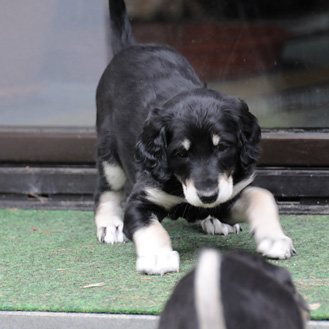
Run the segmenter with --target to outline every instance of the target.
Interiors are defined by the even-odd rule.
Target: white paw
[[[220,222],[218,219],[210,216],[207,217],[207,218],[201,221],[201,227],[207,234],[216,235],[238,234],[241,230],[240,224],[236,224],[232,226],[228,224]]]
[[[109,223],[105,226],[98,226],[97,229],[97,237],[100,242],[109,243],[109,244],[120,243],[128,241],[126,237],[123,232],[123,224],[122,220],[115,220],[110,223]]]
[[[127,241],[127,239],[123,233],[123,227],[122,210],[121,206],[122,196],[121,192],[106,191],[102,194],[100,198],[99,204],[95,212],[95,222],[97,229],[97,237],[100,242],[111,243],[109,244],[119,243]]]
[[[144,256],[138,256],[136,264],[136,270],[141,273],[150,274],[157,274],[162,275],[168,272],[179,272],[179,255],[177,251],[163,251],[156,254],[152,254]]]
[[[257,247],[257,251],[261,253],[264,256],[275,259],[285,259],[290,258],[294,253],[295,255],[296,251],[290,238],[284,235],[281,235],[277,237],[267,237],[259,240]]]

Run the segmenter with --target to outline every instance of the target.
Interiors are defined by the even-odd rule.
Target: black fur
[[[221,299],[220,303],[223,308],[224,321],[227,329],[243,328],[248,329],[279,329],[283,328],[296,329],[303,329],[309,314],[308,307],[304,300],[296,291],[289,272],[284,268],[273,265],[254,254],[238,251],[240,252],[231,252],[222,255],[220,269],[220,281],[217,288],[220,288]],[[177,284],[162,313],[158,329],[188,329],[196,329],[200,328],[199,320],[197,314],[197,306],[196,299],[198,295],[195,290],[196,269],[188,274]],[[219,270],[210,264],[207,273]],[[213,328],[220,328],[214,324]],[[209,287],[209,289],[215,289],[216,287]],[[206,280],[208,278],[200,278]]]
[[[95,206],[96,212],[100,195],[106,191],[112,191],[114,187],[104,178],[103,161],[123,168],[127,178],[125,188],[127,195],[124,220],[124,233],[130,239],[135,231],[148,225],[151,215],[155,214],[160,220],[169,213],[181,215],[180,209],[166,209],[147,200],[144,187],[153,187],[179,197],[184,197],[181,181],[193,180],[198,191],[205,192],[216,189],[219,174],[232,175],[234,185],[251,176],[254,170],[259,151],[260,129],[256,119],[249,111],[247,104],[238,98],[207,89],[197,76],[188,62],[172,48],[153,44],[141,45],[134,42],[123,1],[111,0],[110,5],[112,28],[112,43],[116,54],[100,79],[96,95],[97,109],[98,161],[99,179]],[[207,209],[215,215],[221,213],[232,204],[232,199],[212,209]],[[191,149],[187,151],[182,148],[184,137],[191,141]],[[220,136],[220,142],[215,147],[211,139],[214,134]],[[193,213],[193,219],[200,218]]]
[[[132,33],[130,24],[128,18],[126,14],[126,7],[124,1],[111,0],[109,1],[110,15],[111,39],[112,51],[114,55],[124,48],[131,45],[135,43],[135,41]]]

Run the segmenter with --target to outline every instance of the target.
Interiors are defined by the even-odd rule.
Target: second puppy
[[[271,264],[256,255],[246,252],[231,252],[223,255],[212,249],[202,251],[196,268],[179,282],[164,309],[160,318],[159,329],[235,329],[239,328],[248,329],[303,329],[308,318],[308,308],[302,297],[296,292],[289,273],[286,269]]]

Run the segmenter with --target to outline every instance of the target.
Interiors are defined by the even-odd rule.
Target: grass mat
[[[97,243],[92,212],[73,211],[11,210],[0,210],[0,310],[51,311],[82,312],[127,313],[158,314],[161,310],[176,282],[194,266],[200,248],[206,246],[215,247],[223,252],[240,249],[254,251],[255,244],[245,225],[240,235],[218,236],[211,236],[203,234],[198,224],[192,225],[183,220],[173,221],[165,220],[164,225],[171,237],[174,249],[179,251],[181,259],[180,273],[167,274],[162,277],[141,275],[135,272],[135,251],[132,243],[109,245]],[[329,319],[329,295],[328,250],[329,242],[327,229],[328,216],[302,216],[282,216],[282,224],[285,231],[293,240],[298,254],[288,260],[272,262],[288,268],[292,275],[298,291],[304,296],[312,308],[311,315],[312,319]]]

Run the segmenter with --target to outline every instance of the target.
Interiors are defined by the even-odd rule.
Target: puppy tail
[[[206,249],[200,254],[195,273],[194,287],[195,295],[195,303],[199,325],[199,329],[226,329],[223,307],[221,297],[220,277],[221,275],[221,257],[220,253],[212,249]]]
[[[110,21],[111,33],[111,38],[110,36],[111,43],[111,47],[114,55],[123,49],[135,43],[134,37],[133,36],[131,26],[128,18],[125,4],[123,0],[109,0]]]

